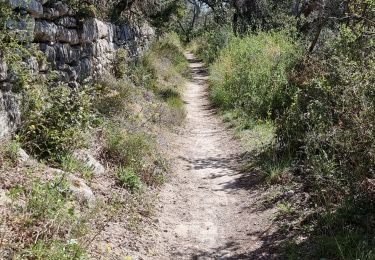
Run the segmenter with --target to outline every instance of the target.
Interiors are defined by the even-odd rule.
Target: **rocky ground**
[[[240,143],[234,139],[231,130],[227,129],[214,109],[210,106],[207,90],[207,74],[204,69],[203,64],[195,60],[190,53],[188,57],[192,72],[192,80],[187,85],[183,98],[186,105],[186,121],[180,132],[172,137],[174,141],[171,154],[174,159],[173,174],[170,180],[160,193],[157,213],[153,220],[153,225],[149,227],[140,241],[146,241],[147,250],[140,249],[143,253],[131,252],[131,256],[137,256],[142,259],[277,259],[276,249],[278,244],[278,239],[271,222],[277,209],[264,207],[262,202],[269,194],[258,184],[257,177],[250,174],[241,173],[242,158],[244,153]]]

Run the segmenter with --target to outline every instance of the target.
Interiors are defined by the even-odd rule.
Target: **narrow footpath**
[[[233,138],[233,134],[226,127],[210,104],[208,97],[207,82],[208,76],[203,64],[195,59],[192,54],[187,54],[192,73],[192,79],[187,84],[183,99],[186,105],[186,121],[180,134],[175,137],[173,155],[174,159],[173,176],[163,189],[160,195],[160,210],[157,214],[159,232],[152,259],[278,259],[273,253],[273,248],[277,246],[277,239],[273,236],[272,221],[275,212],[271,209],[267,209],[258,202],[264,195],[264,190],[258,188],[250,173],[240,173],[242,153],[241,145]]]

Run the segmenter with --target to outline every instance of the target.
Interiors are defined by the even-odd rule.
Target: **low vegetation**
[[[129,230],[135,229],[142,215],[148,215],[152,213],[153,189],[163,184],[168,167],[164,153],[156,137],[160,136],[161,128],[172,127],[179,124],[184,116],[183,105],[180,95],[188,69],[177,34],[166,34],[156,42],[141,56],[135,59],[130,59],[125,51],[119,50],[114,61],[113,75],[106,75],[92,85],[71,88],[63,84],[57,84],[53,72],[44,80],[29,75],[21,82],[19,90],[22,95],[22,124],[13,141],[3,146],[0,151],[0,182],[4,184],[0,186],[0,207],[2,214],[0,228],[0,258],[25,259],[91,259],[89,247],[107,223],[125,215]],[[88,151],[107,167],[104,173],[98,174],[93,167],[74,153],[78,150]],[[93,202],[85,184],[96,186],[104,180],[109,186],[92,189],[97,197]],[[20,157],[24,150],[36,160]],[[21,76],[28,71],[19,70]],[[76,193],[77,188],[87,190]]]
[[[200,0],[184,1],[83,1],[69,0],[68,4],[78,12],[79,18],[98,17],[116,22],[138,20],[140,25],[146,21],[156,26],[157,38],[140,57],[131,57],[126,50],[116,52],[112,73],[104,76],[93,84],[72,88],[58,81],[54,72],[38,78],[24,61],[30,59],[45,63],[45,59],[30,42],[30,35],[14,28],[20,20],[4,1],[0,2],[0,23],[7,26],[0,26],[0,60],[5,61],[12,74],[11,91],[20,95],[22,114],[21,125],[12,142],[0,145],[0,258],[17,259],[84,259],[89,257],[88,248],[108,222],[119,216],[127,216],[128,228],[135,226],[139,218],[151,214],[151,190],[164,182],[167,166],[158,137],[161,128],[178,125],[184,118],[183,102],[180,94],[189,71],[180,39],[184,39],[192,51],[208,65],[211,76],[209,89],[211,100],[221,111],[226,122],[234,128],[236,136],[241,139],[250,152],[244,170],[258,175],[267,188],[280,190],[281,194],[271,200],[278,210],[275,220],[281,224],[279,231],[288,237],[282,252],[288,259],[375,259],[375,207],[374,201],[375,187],[374,125],[375,111],[374,79],[375,71],[374,28],[375,6],[374,0],[291,1],[261,0],[245,1],[241,0],[225,1]],[[73,154],[78,149],[87,149],[107,168],[102,177]],[[93,204],[87,199],[78,199],[73,189],[85,187],[77,176],[97,185],[94,194],[105,194]],[[20,158],[24,150],[39,162]],[[180,33],[163,33],[168,30]]]
[[[18,138],[28,152],[41,159],[58,162],[68,153],[84,145],[84,135],[90,124],[93,116],[90,112],[90,97],[87,89],[72,89],[65,86],[55,86],[46,84],[44,85],[34,85],[24,90],[23,101],[23,117],[21,129],[18,134]]]
[[[222,49],[218,58],[212,65],[210,71],[210,93],[213,103],[225,109],[239,109],[244,112],[249,116],[256,119],[265,119],[277,117],[291,102],[291,97],[295,91],[295,86],[289,83],[288,78],[288,74],[301,57],[300,45],[298,47],[298,42],[284,31],[272,33],[260,33],[257,35],[240,38],[234,38],[226,47]]]
[[[320,15],[329,16],[313,34],[308,28],[316,28],[309,16],[315,9],[302,10],[299,17],[293,17],[286,4],[278,7],[278,11],[254,1],[256,8],[246,9],[244,3],[236,5],[237,23],[233,24],[235,36],[228,31],[228,26],[216,24],[216,29],[201,35],[191,42],[193,51],[210,66],[210,94],[212,101],[223,113],[225,120],[236,129],[236,136],[242,140],[251,153],[245,169],[252,173],[257,173],[271,189],[280,189],[285,191],[280,194],[277,219],[282,229],[299,230],[288,236],[292,238],[286,245],[286,254],[291,259],[374,259],[374,208],[373,197],[374,191],[373,120],[374,102],[371,89],[374,81],[374,43],[369,34],[373,29],[369,22],[374,20],[374,1],[351,1],[345,14],[361,14],[362,18],[358,20],[347,18],[343,24],[340,19],[327,21],[333,17],[344,17],[339,1],[332,1]],[[211,1],[204,1],[211,6]],[[295,195],[288,196],[288,192]]]

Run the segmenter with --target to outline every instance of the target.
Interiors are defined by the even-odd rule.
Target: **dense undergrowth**
[[[210,66],[210,95],[213,103],[223,111],[224,118],[236,128],[236,133],[252,152],[251,160],[247,166],[247,171],[260,173],[265,181],[295,195],[288,199],[280,195],[281,205],[288,205],[290,213],[285,223],[287,230],[300,230],[295,232],[288,244],[287,254],[290,259],[318,259],[323,257],[330,259],[374,259],[374,195],[374,113],[375,109],[373,91],[375,70],[374,57],[374,41],[364,33],[368,28],[359,22],[355,26],[342,25],[334,38],[329,39],[313,53],[309,53],[304,46],[305,38],[296,35],[293,29],[280,29],[276,31],[260,31],[241,37],[221,32],[203,36],[194,41],[192,46],[196,54]],[[301,235],[304,239],[296,239]]]
[[[123,49],[119,51],[114,62],[113,74],[105,75],[92,85],[71,88],[56,81],[53,72],[44,79],[39,79],[33,75],[24,76],[27,70],[17,70],[19,74],[26,79],[19,84],[18,90],[21,94],[22,120],[20,128],[11,143],[1,145],[0,160],[0,208],[2,212],[0,228],[0,258],[23,259],[86,259],[94,257],[97,252],[93,243],[108,222],[118,219],[127,224],[129,230],[136,228],[141,216],[151,214],[154,189],[163,184],[168,168],[168,164],[159,141],[162,129],[178,125],[184,117],[183,104],[179,95],[188,69],[178,38],[175,34],[166,34],[156,41],[139,58],[131,59]],[[95,168],[76,154],[86,150],[105,166],[105,171],[98,173]],[[24,157],[21,148],[38,161]],[[86,192],[76,194],[76,189],[86,189]],[[11,51],[8,44],[3,50]],[[90,186],[94,195],[87,192]],[[16,47],[23,48],[22,44]]]

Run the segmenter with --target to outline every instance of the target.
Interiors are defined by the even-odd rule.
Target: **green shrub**
[[[184,55],[184,50],[181,44],[179,36],[175,33],[167,33],[153,46],[151,46],[151,50],[156,53],[163,59],[168,59],[172,64],[175,70],[180,74],[188,78],[190,72],[189,70],[188,63]]]
[[[75,174],[78,173],[84,178],[90,180],[94,175],[94,173],[92,169],[79,160],[74,156],[70,154],[68,154],[61,158],[61,167],[63,171]]]
[[[1,163],[6,164],[14,165],[17,164],[19,155],[18,154],[21,147],[19,142],[15,141],[10,141],[0,146],[0,165],[1,167]]]
[[[160,97],[172,108],[181,109],[183,109],[184,104],[183,103],[180,93],[178,92],[174,89],[170,88],[165,88],[167,89],[161,89],[159,92]]]
[[[140,189],[142,187],[142,183],[139,177],[134,171],[132,168],[128,167],[124,168],[125,167],[119,167],[115,169],[115,174],[118,180],[120,185],[129,189],[132,191]]]
[[[127,62],[128,54],[126,50],[121,48],[122,49],[117,50],[115,58],[113,64],[114,62],[113,66],[114,74],[116,78],[123,78],[126,74],[128,69],[127,66],[128,60]]]
[[[181,98],[177,96],[178,97],[172,97],[168,98],[167,103],[171,108],[180,109],[182,109],[184,105],[184,104]]]
[[[90,111],[90,97],[85,89],[72,89],[65,86],[46,87],[34,86],[23,93],[23,120],[19,135],[19,139],[25,149],[30,153],[41,159],[45,159],[51,161],[58,161],[66,154],[83,145],[83,134],[92,119]]]
[[[261,33],[241,38],[235,38],[231,40],[227,47],[222,50],[218,58],[213,64],[211,68],[210,91],[211,98],[215,104],[225,109],[241,109],[251,117],[256,118],[274,118],[283,113],[284,108],[288,106],[295,90],[294,86],[289,84],[288,76],[291,72],[296,63],[300,59],[302,52],[300,46],[296,44],[296,40],[290,36],[286,32]]]
[[[81,4],[78,10],[77,15],[82,18],[84,19],[97,17],[97,15],[98,11],[94,5],[88,4]]]
[[[92,218],[91,214],[95,211],[88,210],[84,207],[78,207],[69,187],[69,183],[63,175],[51,180],[42,180],[35,176],[30,175],[27,177],[32,177],[31,181],[20,186],[16,186],[9,191],[12,198],[12,215],[15,217],[11,224],[22,238],[22,244],[15,251],[14,259],[81,259],[85,258],[84,251],[80,244],[81,238],[89,233],[88,224]]]
[[[150,66],[153,70],[155,72],[155,76],[161,78],[166,78],[168,73],[173,75],[169,77],[177,77],[181,76],[188,77],[190,73],[188,63],[184,55],[184,50],[181,44],[179,37],[176,33],[168,33],[164,35],[158,40],[152,43],[149,49],[144,56],[144,62]]]
[[[50,183],[44,183],[40,181],[35,181],[32,185],[28,195],[28,199],[26,203],[26,209],[31,215],[35,219],[40,219],[44,220],[59,217],[58,221],[64,221],[71,217],[71,212],[67,206],[67,203],[70,197],[69,189],[65,180],[61,179],[62,180],[55,180]]]
[[[130,83],[123,79],[117,79],[111,75],[107,75],[101,78],[96,84],[95,95],[93,103],[94,107],[100,115],[111,118],[117,116],[121,116],[125,117],[128,116],[127,110],[130,99],[131,93],[131,88]]]
[[[141,170],[143,164],[142,159],[150,152],[151,148],[149,137],[142,133],[129,133],[120,127],[115,125],[111,125],[106,129],[105,136],[105,144],[104,151],[106,156],[112,163],[128,167],[132,167],[136,170]]]
[[[208,65],[212,64],[218,57],[221,50],[228,45],[230,41],[235,37],[230,27],[224,28],[221,27],[214,30],[212,30],[193,40],[192,44],[192,50],[196,56],[204,61]]]
[[[74,241],[69,241],[65,243],[60,241],[40,241],[33,245],[27,249],[22,252],[20,257],[24,259],[32,259],[41,260],[45,259],[54,260],[68,260],[75,259],[79,260],[88,259],[83,249]]]
[[[154,66],[152,62],[152,57],[151,59],[152,54],[150,51],[146,51],[142,56],[131,61],[128,65],[128,69],[127,76],[132,82],[135,86],[142,87],[153,90],[157,88],[157,73]]]
[[[295,76],[290,79],[298,86],[290,106],[277,122],[277,145],[283,153],[290,154],[298,167],[295,174],[304,185],[304,190],[310,194],[312,207],[321,210],[309,228],[314,231],[306,251],[313,251],[313,258],[344,259],[374,259],[374,208],[373,197],[374,188],[371,182],[375,177],[374,134],[375,102],[374,81],[375,83],[374,42],[361,33],[367,34],[366,28],[343,27],[335,39],[327,42],[325,46],[302,64]]]
[[[325,199],[327,203],[334,202],[344,194],[360,191],[359,185],[365,177],[374,178],[375,174],[371,169],[375,168],[374,145],[374,135],[375,129],[373,123],[375,102],[373,86],[375,71],[374,52],[369,52],[361,47],[365,43],[362,38],[348,37],[348,32],[345,28],[342,33],[330,47],[324,63],[320,60],[313,60],[304,67],[305,71],[300,73],[304,80],[296,94],[292,104],[285,114],[278,122],[277,134],[279,145],[293,154],[299,154],[303,162],[309,180],[317,191],[325,187],[335,190]],[[349,53],[347,46],[352,46]]]

